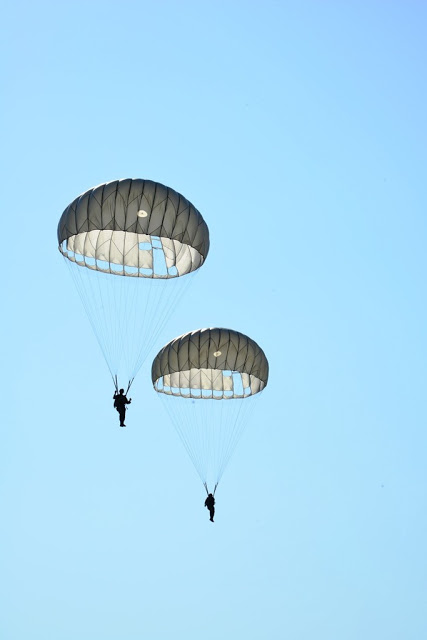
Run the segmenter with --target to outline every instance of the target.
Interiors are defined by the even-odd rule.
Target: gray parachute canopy
[[[186,397],[223,399],[232,398],[242,398],[253,395],[263,390],[267,384],[269,368],[267,358],[257,343],[245,335],[236,331],[222,328],[207,328],[185,334],[171,341],[159,352],[152,364],[152,380],[155,390],[161,393]]]
[[[71,261],[94,270],[123,275],[157,278],[171,278],[184,275],[198,269],[206,258],[209,248],[209,230],[198,210],[183,196],[167,186],[149,180],[135,179],[125,179],[105,183],[87,191],[74,200],[64,211],[58,224],[58,242],[61,253]],[[156,270],[156,256],[162,253],[163,270]]]

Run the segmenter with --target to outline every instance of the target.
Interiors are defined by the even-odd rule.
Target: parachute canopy
[[[215,490],[246,425],[245,416],[254,407],[253,403],[268,383],[269,366],[265,354],[255,341],[243,334],[233,330],[220,328],[209,328],[187,333],[169,342],[158,354],[152,363],[152,381],[169,414],[177,432],[207,491],[209,486]]]
[[[244,398],[262,391],[268,382],[268,362],[264,353],[257,343],[243,334],[233,330],[218,328],[211,328],[194,331],[183,335],[173,340],[164,347],[153,361],[152,370],[152,381],[156,391],[171,395],[220,399]]]
[[[209,234],[207,226],[198,210],[184,197],[172,189],[154,181],[138,179],[123,179],[102,184],[85,192],[73,201],[64,211],[58,224],[58,241],[60,252],[70,260],[90,269],[123,275],[157,278],[171,278],[189,273],[199,268],[206,258],[209,248]]]
[[[116,386],[118,377],[126,379],[130,384],[178,303],[194,274],[204,262],[209,250],[209,233],[207,225],[198,210],[181,194],[157,182],[139,179],[125,179],[105,183],[87,191],[74,200],[63,212],[58,225],[58,242],[103,353]]]

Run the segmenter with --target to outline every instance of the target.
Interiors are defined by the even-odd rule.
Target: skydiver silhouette
[[[120,427],[127,427],[124,423],[126,410],[126,405],[131,403],[131,397],[129,401],[124,393],[124,389],[119,389],[119,393],[115,393],[113,397],[114,401],[114,406],[119,413],[120,423]]]
[[[209,493],[205,501],[204,506],[209,509],[210,517],[210,521],[214,523],[213,516],[214,518],[215,509],[214,507],[215,503],[215,499],[212,493]]]

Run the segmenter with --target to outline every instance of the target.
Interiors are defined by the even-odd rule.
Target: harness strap
[[[133,382],[134,378],[132,378],[131,380],[130,378],[128,385],[125,395],[127,395],[127,393],[128,393]]]
[[[206,481],[203,484],[205,488],[207,495],[209,495],[209,492]],[[215,496],[215,493],[218,485],[218,481],[215,485],[212,495]]]
[[[115,376],[112,376],[115,389],[115,390],[117,394],[119,390],[118,385],[117,375],[113,375]],[[126,391],[124,395],[127,395],[133,382],[134,378],[132,378],[128,383],[128,385]]]

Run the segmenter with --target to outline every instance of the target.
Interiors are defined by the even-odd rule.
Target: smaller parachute
[[[267,358],[257,343],[247,336],[234,330],[219,328],[208,328],[187,333],[169,342],[157,355],[152,364],[152,381],[155,390],[163,400],[175,427],[207,491],[209,486],[216,488],[245,427],[245,415],[250,408],[254,400],[267,385],[269,370]]]

